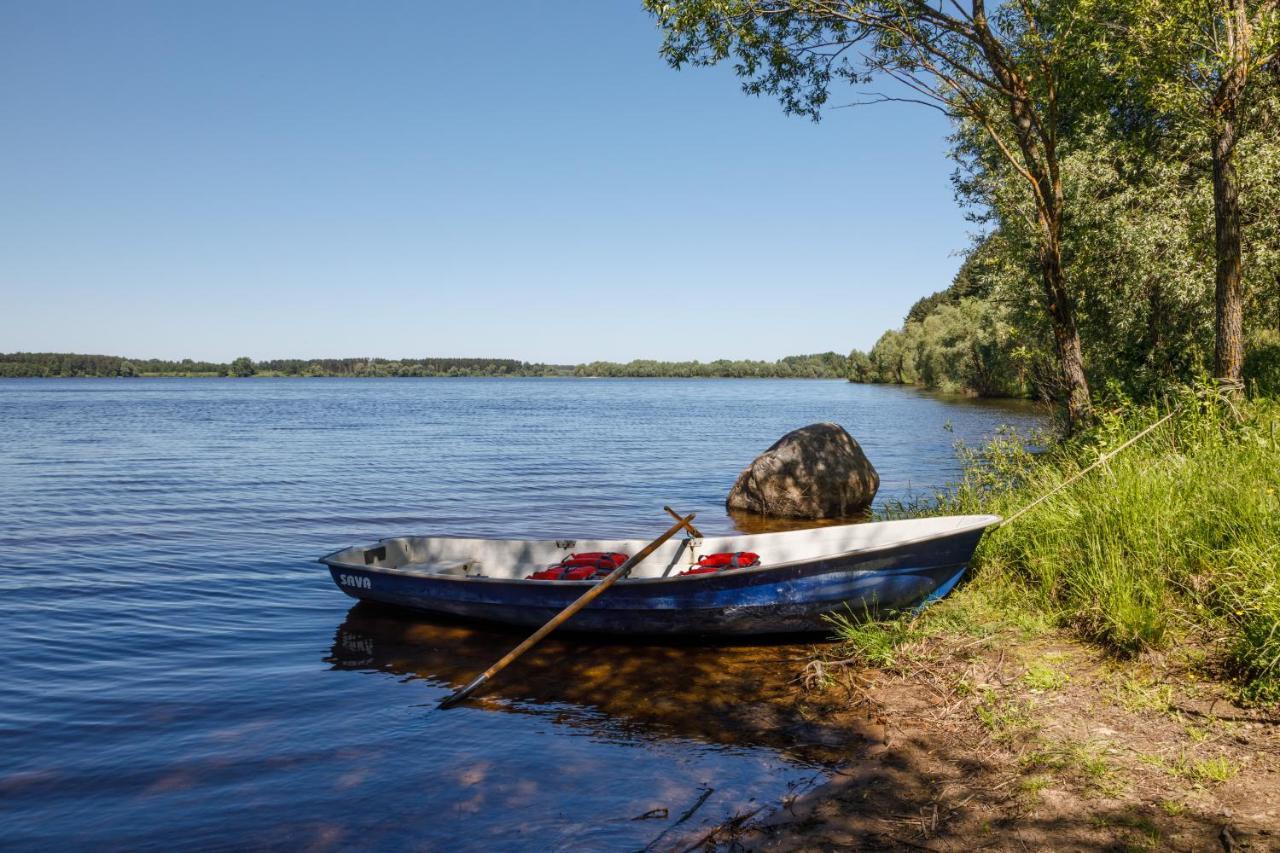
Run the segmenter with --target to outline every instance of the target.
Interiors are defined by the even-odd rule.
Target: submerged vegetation
[[[893,650],[912,638],[939,628],[980,632],[1000,623],[1063,628],[1122,657],[1167,650],[1199,650],[1223,675],[1236,679],[1242,699],[1267,703],[1280,702],[1280,404],[1264,398],[1237,404],[1208,392],[1186,393],[1172,403],[1172,417],[1136,443],[1036,506],[1011,525],[989,532],[976,553],[973,579],[944,602],[916,617],[839,621],[837,628],[852,653],[877,666],[893,662]],[[995,512],[1008,517],[1050,492],[1169,412],[1156,406],[1124,405],[1101,413],[1097,428],[1035,454],[1022,436],[1006,436],[968,455],[967,473],[957,488],[920,505],[894,508],[890,514]]]

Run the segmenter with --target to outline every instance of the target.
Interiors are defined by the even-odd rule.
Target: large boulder
[[[842,426],[834,423],[818,423],[789,432],[757,458],[739,475],[726,501],[727,508],[778,517],[814,519],[848,517],[859,513],[869,506],[879,487],[879,476],[859,445]]]

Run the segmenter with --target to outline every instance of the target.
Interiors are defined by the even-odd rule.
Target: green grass
[[[1012,523],[986,535],[975,559],[975,578],[948,603],[952,611],[974,601],[980,609],[997,602],[1010,613],[1031,612],[1123,656],[1168,648],[1190,638],[1220,644],[1247,700],[1280,702],[1280,408],[1275,401],[1257,400],[1230,406],[1208,394],[1187,392],[1180,400],[1182,408],[1172,420]],[[1035,455],[1017,437],[1007,436],[969,457],[964,483],[934,504],[934,513],[995,512],[1008,517],[1162,416],[1161,410],[1128,406],[1103,415],[1095,431]]]
[[[1042,792],[1051,786],[1053,780],[1051,777],[1040,775],[1023,778],[1019,783],[1019,787],[1023,794],[1031,801],[1038,801]]]
[[[1194,782],[1203,783],[1211,782],[1220,784],[1229,780],[1238,773],[1239,768],[1226,757],[1222,756],[1216,758],[1203,760],[1185,760],[1175,764],[1175,768],[1182,775]]]
[[[847,656],[859,658],[869,665],[885,669],[895,669],[899,666],[903,646],[922,635],[915,620],[906,615],[884,616],[875,611],[869,609],[861,614],[851,611],[833,614],[827,617]]]
[[[1029,702],[1003,698],[998,695],[992,690],[988,690],[983,693],[975,709],[978,720],[988,731],[993,741],[1006,746],[1012,746],[1036,733],[1040,726],[1036,719],[1034,706]]]
[[[1123,405],[1102,414],[1095,430],[1067,441],[1039,438],[1046,450],[1031,452],[1026,438],[1007,434],[979,451],[966,452],[966,475],[954,490],[921,503],[890,508],[888,516],[994,512],[1010,517],[1178,406],[1177,414],[1168,422],[1005,527],[988,532],[978,550],[970,582],[917,617],[872,618],[874,614],[849,614],[833,621],[849,652],[876,666],[896,666],[911,640],[941,632],[981,637],[1010,627],[1031,635],[1049,627],[1066,628],[1122,657],[1163,649],[1209,648],[1238,680],[1240,696],[1248,702],[1280,703],[1280,401],[1262,399],[1228,404],[1207,391],[1188,390],[1164,408]],[[1125,706],[1168,707],[1169,690],[1131,685],[1118,691]],[[1054,689],[1052,673],[1032,669],[1025,678],[1033,689]]]
[[[1193,759],[1182,753],[1171,761],[1159,756],[1149,755],[1139,755],[1140,761],[1174,776],[1179,777],[1197,785],[1221,784],[1229,780],[1239,773],[1240,767],[1225,756],[1206,759]]]
[[[1033,690],[1046,691],[1059,689],[1067,684],[1070,678],[1068,673],[1043,663],[1035,663],[1022,675],[1022,681]]]
[[[1068,771],[1075,773],[1089,789],[1106,796],[1117,796],[1123,791],[1124,784],[1120,775],[1106,756],[1105,747],[1101,744],[1061,740],[1041,741],[1021,757],[1020,764],[1024,772],[1041,770],[1056,773]]]
[[[1119,705],[1130,712],[1152,711],[1162,713],[1168,713],[1173,705],[1173,690],[1170,685],[1151,680],[1145,680],[1133,677],[1122,677],[1116,683],[1114,697]]]

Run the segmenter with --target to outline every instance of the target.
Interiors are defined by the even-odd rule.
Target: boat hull
[[[892,611],[908,608],[949,589],[963,573],[983,532],[982,528],[962,530],[929,539],[766,568],[687,577],[628,579],[616,584],[566,623],[567,630],[612,634],[727,636],[829,631],[828,614],[842,612]],[[591,582],[536,582],[490,578],[461,578],[409,575],[372,568],[329,564],[335,584],[353,598],[422,611],[497,623],[533,627],[542,625],[582,595]]]

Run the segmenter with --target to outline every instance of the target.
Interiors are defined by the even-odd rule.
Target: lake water
[[[861,443],[882,476],[881,500],[928,492],[955,477],[954,440],[979,441],[1006,423],[1029,429],[1041,421],[1031,407],[935,397],[911,389],[821,381],[713,380],[151,380],[0,380],[0,580],[4,617],[0,641],[0,845],[8,849],[125,848],[638,849],[767,805],[822,778],[833,737],[820,723],[787,715],[804,646],[754,645],[731,648],[602,644],[555,638],[504,674],[482,701],[442,713],[435,702],[513,646],[518,636],[357,607],[336,589],[315,557],[346,545],[409,532],[494,536],[652,536],[669,525],[662,504],[696,512],[707,534],[733,530],[722,501],[739,470],[786,430],[824,419],[842,423]]]

